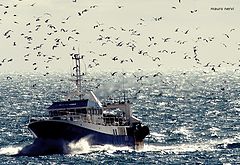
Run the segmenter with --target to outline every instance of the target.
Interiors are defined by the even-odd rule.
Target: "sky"
[[[87,72],[104,71],[135,71],[139,70],[154,71],[163,71],[169,69],[203,69],[211,71],[215,71],[224,68],[230,68],[238,71],[240,56],[240,26],[239,22],[240,14],[240,1],[236,0],[164,0],[75,0],[51,0],[47,1],[25,0],[0,0],[0,73],[7,72],[34,72],[46,74],[53,72],[72,72],[72,54],[80,53],[83,57],[82,64]]]

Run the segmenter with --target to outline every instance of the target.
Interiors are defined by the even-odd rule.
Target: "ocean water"
[[[32,144],[34,140],[27,128],[27,124],[29,116],[46,113],[45,109],[53,101],[57,101],[63,99],[72,88],[74,86],[68,81],[69,77],[64,74],[50,74],[46,77],[42,75],[30,74],[0,74],[0,123],[1,127],[0,142],[0,164],[100,164],[193,164],[240,164],[240,122],[239,118],[240,106],[240,77],[238,72],[228,71],[212,73],[196,72],[190,71],[188,72],[177,72],[163,73],[153,77],[154,73],[144,73],[140,72],[132,74],[127,74],[124,78],[120,75],[112,77],[111,74],[106,73],[102,75],[88,76],[84,82],[84,89],[88,90],[92,89],[100,99],[112,97],[118,98],[122,95],[121,91],[125,90],[127,96],[132,103],[133,114],[142,120],[144,124],[150,126],[150,134],[145,140],[145,144],[144,149],[137,151],[127,147],[117,147],[109,145],[101,146],[88,146],[87,139],[83,139],[76,143],[69,145],[71,152],[65,155],[57,154],[52,155],[31,157],[27,156],[14,156],[27,145]],[[139,78],[144,75],[140,80]]]

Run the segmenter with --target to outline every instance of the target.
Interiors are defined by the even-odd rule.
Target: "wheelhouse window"
[[[85,114],[97,115],[101,115],[103,113],[102,109],[84,108],[86,107],[82,108],[74,109],[63,109],[53,110],[49,111],[49,115],[52,116],[57,116],[72,115],[79,115],[83,114],[87,115]]]
[[[80,109],[76,109],[76,113],[79,114],[87,114],[87,109],[86,108],[82,108]]]

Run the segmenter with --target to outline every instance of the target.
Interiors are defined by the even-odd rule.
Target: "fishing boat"
[[[141,149],[144,144],[144,139],[149,133],[149,128],[143,125],[139,119],[133,116],[132,111],[130,107],[131,105],[129,101],[125,99],[122,101],[115,102],[101,103],[94,93],[91,90],[87,93],[83,93],[81,89],[82,88],[81,83],[83,74],[81,73],[80,62],[80,54],[74,54],[72,58],[75,64],[73,77],[77,90],[69,95],[64,101],[54,102],[46,109],[46,116],[39,116],[32,117],[29,121],[28,128],[34,137],[44,139],[62,139],[68,143],[75,142],[83,138],[87,138],[88,143],[91,145],[102,145],[109,144],[119,146],[129,146],[135,149]]]

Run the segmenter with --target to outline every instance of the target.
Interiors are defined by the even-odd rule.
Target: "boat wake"
[[[0,155],[11,155],[9,156],[14,155],[18,154],[18,153],[22,148],[23,147],[10,146],[6,147],[0,148]]]
[[[27,145],[23,147],[9,146],[8,147],[0,148],[0,155],[19,156],[40,156],[44,155],[63,154],[79,154],[88,153],[92,151],[88,142],[89,137],[85,137],[76,142],[69,143],[65,141],[62,139],[48,139],[36,138],[32,144]]]
[[[44,155],[61,154],[68,154],[70,151],[70,149],[67,142],[62,139],[48,139],[36,138],[33,143],[22,148],[15,156],[35,156]]]
[[[76,142],[68,143],[61,139],[56,140],[48,139],[42,139],[38,138],[31,144],[24,147],[18,146],[11,146],[0,148],[0,155],[19,156],[38,156],[42,155],[63,154],[67,154],[74,155],[91,153],[96,152],[105,152],[108,154],[112,154],[119,151],[136,152],[152,152],[173,153],[193,152],[198,151],[210,151],[222,149],[229,149],[240,148],[240,143],[231,141],[233,140],[231,139],[217,140],[199,143],[195,143],[183,144],[163,146],[151,144],[146,144],[143,149],[135,151],[133,148],[125,146],[126,147],[122,147],[110,145],[98,145],[90,146],[88,142],[88,137],[83,138]]]
[[[207,143],[209,142],[205,142],[203,143],[197,143],[187,144],[171,145],[167,146],[153,145],[145,145],[143,149],[139,152],[155,152],[170,153],[174,153],[178,154],[179,153],[191,152],[204,151],[212,151],[222,149],[231,149],[240,148],[240,143],[235,142],[231,143],[219,143],[213,142]]]
[[[0,155],[17,156],[41,156],[45,155],[62,154],[68,154],[73,155],[90,153],[95,152],[104,152],[113,153],[120,150],[127,150],[125,151],[134,150],[129,147],[118,147],[111,145],[98,145],[90,146],[88,142],[89,137],[85,137],[76,142],[68,143],[61,139],[43,139],[39,138],[35,139],[33,143],[25,146],[9,146],[1,148],[0,149]]]
[[[89,146],[86,140],[81,140],[78,142],[71,145],[71,154],[76,155],[74,154],[79,154],[97,152],[105,152],[109,154],[112,154],[119,151],[136,152],[150,152],[171,153],[182,153],[186,152],[207,151],[212,151],[220,149],[229,149],[240,148],[240,143],[234,142],[233,141],[228,139],[223,139],[225,140],[213,140],[205,142],[193,143],[188,143],[172,145],[162,145],[164,146],[153,144],[145,144],[143,149],[138,150],[134,150],[133,148],[125,146],[125,147],[116,146],[110,145],[101,145]]]

